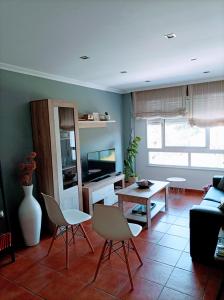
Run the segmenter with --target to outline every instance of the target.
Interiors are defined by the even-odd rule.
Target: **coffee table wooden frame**
[[[141,204],[146,205],[146,215],[131,214],[132,208],[125,213],[124,214],[127,218],[137,222],[146,223],[146,227],[149,228],[151,225],[151,218],[155,216],[158,212],[165,208],[166,211],[168,207],[167,198],[169,182],[164,181],[160,181],[150,180],[154,184],[148,189],[139,189],[136,183],[133,184],[125,188],[120,190],[116,193],[118,196],[118,203],[119,207],[123,210],[123,202],[128,202]],[[151,212],[151,198],[160,191],[164,191],[164,201],[153,201],[156,205]]]

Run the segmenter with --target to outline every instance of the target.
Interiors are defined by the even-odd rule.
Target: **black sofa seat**
[[[194,260],[206,263],[210,263],[214,262],[214,255],[217,243],[218,238],[218,234],[221,226],[224,226],[224,214],[218,207],[220,204],[222,197],[224,200],[224,192],[217,189],[217,186],[222,177],[223,176],[213,176],[213,187],[210,188],[200,205],[194,205],[190,211],[190,254],[193,260]]]

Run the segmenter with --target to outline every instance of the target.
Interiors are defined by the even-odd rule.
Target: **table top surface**
[[[135,183],[127,187],[116,192],[116,193],[118,196],[118,197],[123,195],[126,196],[142,198],[147,199],[151,197],[168,186],[169,184],[169,182],[163,181],[149,180],[154,184],[149,187],[150,188],[144,189],[142,189],[138,188],[137,184]]]
[[[170,177],[165,179],[168,181],[171,182],[184,182],[187,180],[185,178],[177,177]]]

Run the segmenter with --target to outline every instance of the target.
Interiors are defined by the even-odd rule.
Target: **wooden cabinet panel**
[[[58,202],[62,208],[76,208],[82,210],[82,193],[81,170],[79,139],[78,116],[77,110],[75,104],[73,103],[63,101],[46,99],[44,100],[31,101],[31,106],[33,133],[34,149],[37,153],[37,174],[39,191],[53,196]]]

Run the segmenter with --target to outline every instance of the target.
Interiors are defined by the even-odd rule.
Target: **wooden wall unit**
[[[34,151],[37,152],[37,175],[39,191],[53,196],[58,202],[63,209],[72,208],[83,209],[82,198],[82,186],[81,171],[80,150],[79,137],[78,116],[77,109],[74,103],[57,100],[44,99],[44,100],[31,101],[31,106],[33,133]]]

